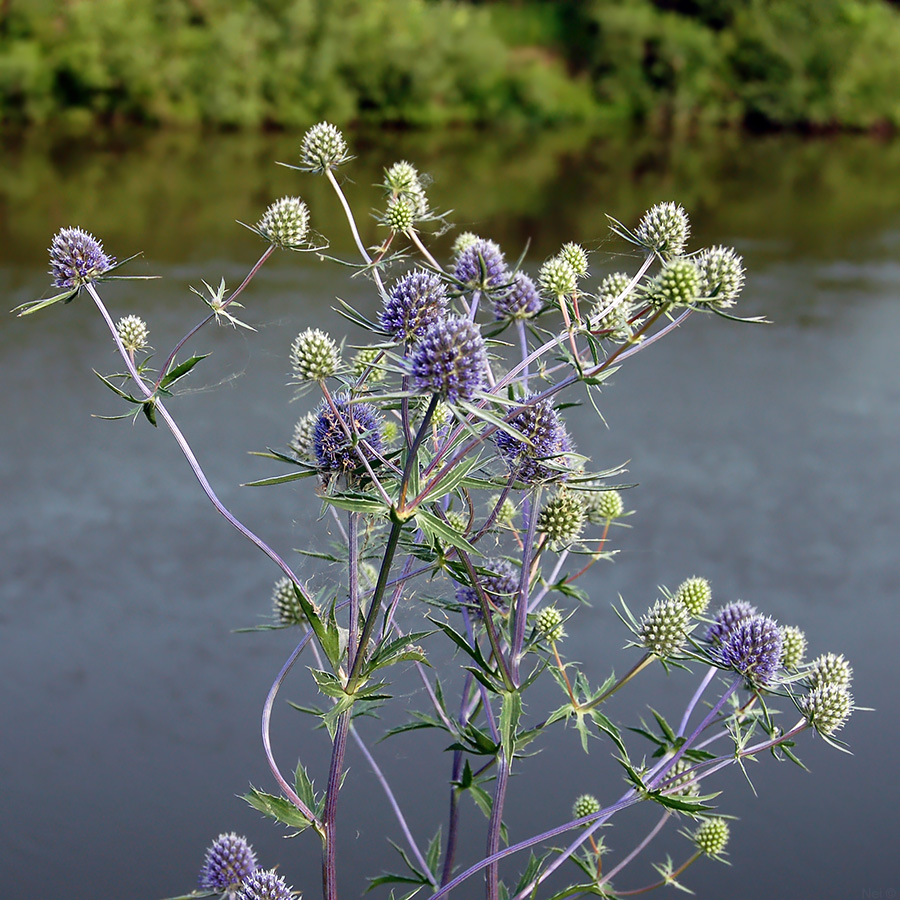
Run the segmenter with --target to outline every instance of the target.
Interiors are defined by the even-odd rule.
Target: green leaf
[[[243,799],[250,805],[265,815],[283,824],[303,831],[312,824],[294,805],[284,798],[268,794],[251,787],[251,791],[247,794],[243,795]]]
[[[475,661],[479,668],[494,675],[496,670],[493,669],[484,657],[476,641],[472,646],[465,637],[456,631],[448,624],[439,620],[428,617],[428,620],[434,624],[442,631],[462,650]]]
[[[435,873],[439,864],[441,854],[442,840],[442,830],[440,825],[434,837],[430,842],[425,857],[426,863],[430,872]]]
[[[193,356],[184,362],[170,369],[164,377],[160,381],[160,387],[166,389],[188,374],[201,360],[207,358],[208,354],[197,356]]]
[[[157,427],[156,416],[156,405],[155,398],[150,398],[142,404],[141,409],[146,419],[155,427]]]
[[[329,621],[323,620],[317,609],[297,586],[293,585],[294,593],[322,648],[333,667],[337,669],[340,664],[340,637],[336,625]]]
[[[317,469],[312,468],[299,472],[289,473],[284,475],[276,476],[242,484],[241,487],[246,487],[267,486],[286,483],[313,476],[317,474]]]
[[[471,458],[465,459],[457,464],[440,480],[429,490],[427,497],[428,501],[435,501],[455,490],[467,477],[471,471],[479,465],[482,458],[477,455]]]
[[[434,515],[418,507],[415,514],[416,523],[429,537],[436,537],[447,543],[472,555],[481,555],[478,550],[448,524],[444,522]]]
[[[324,804],[324,794],[321,799],[317,800],[312,782],[309,778],[305,767],[299,763],[295,772],[294,784],[294,788],[297,795],[309,809],[320,815]]]
[[[30,301],[15,308],[11,312],[17,313],[18,317],[30,315],[58,302],[69,303],[79,292],[80,288],[75,288],[46,299],[35,301]]]
[[[340,509],[366,514],[381,515],[388,513],[390,509],[384,502],[369,495],[355,495],[346,493],[338,495],[327,495],[323,498],[324,502],[328,503]]]

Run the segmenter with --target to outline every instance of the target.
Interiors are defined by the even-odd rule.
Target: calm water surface
[[[394,136],[360,139],[348,191],[367,228],[381,166],[403,156],[435,176],[431,197],[458,225],[492,234],[515,257],[528,238],[534,265],[568,239],[586,243],[598,273],[635,264],[621,243],[608,239],[604,213],[631,224],[654,201],[677,198],[693,213],[695,245],[735,244],[750,270],[743,312],[770,315],[770,327],[739,326],[702,316],[622,367],[601,400],[608,429],[587,416],[571,417],[576,438],[601,467],[629,460],[631,529],[617,534],[620,557],[585,577],[592,602],[564,647],[599,679],[634,660],[610,605],[620,593],[635,611],[694,572],[710,577],[719,603],[740,597],[807,631],[812,653],[842,651],[854,662],[856,701],[877,711],[856,714],[843,733],[855,755],[841,755],[805,734],[798,748],[811,773],[765,758],[749,769],[756,792],[733,770],[720,779],[722,812],[735,815],[730,868],[700,862],[684,878],[701,898],[890,897],[900,890],[896,858],[898,585],[900,390],[896,361],[900,332],[900,146],[859,139],[815,142],[723,136],[676,148],[575,134],[485,135]],[[211,511],[166,431],[90,418],[121,411],[90,370],[118,370],[101,322],[84,301],[23,321],[7,317],[0,328],[2,485],[0,605],[2,896],[11,900],[41,896],[151,900],[191,890],[206,844],[223,829],[247,833],[262,859],[312,898],[318,892],[318,846],[309,835],[290,842],[236,798],[251,783],[273,790],[258,738],[258,708],[293,641],[290,633],[232,634],[265,618],[273,569]],[[143,249],[133,274],[162,274],[162,281],[121,283],[104,289],[115,315],[138,312],[150,322],[154,347],[169,348],[200,313],[187,285],[240,279],[261,248],[234,220],[253,221],[273,197],[301,192],[336,254],[352,253],[335,201],[322,184],[271,164],[296,159],[297,138],[159,135],[92,144],[36,137],[7,144],[0,168],[0,281],[6,309],[46,292],[46,245],[60,225],[79,224],[96,232],[120,258]],[[213,353],[187,393],[170,404],[225,503],[280,551],[329,545],[309,483],[256,491],[238,486],[273,470],[246,452],[284,444],[309,401],[291,402],[286,357],[292,336],[311,323],[343,334],[347,328],[329,309],[336,294],[374,313],[373,291],[334,266],[283,254],[264,269],[247,296],[245,317],[259,332],[208,331],[192,346]],[[618,771],[600,742],[584,758],[571,733],[525,764],[510,788],[508,819],[513,840],[565,818],[574,795],[588,790],[608,801],[622,791]],[[384,854],[384,825],[399,840],[363,759],[351,749],[341,835],[346,897],[359,896],[362,876],[395,866]],[[428,781],[431,764],[445,777],[440,740],[417,736],[374,746],[416,830],[432,834],[444,817],[445,791]],[[674,717],[693,691],[694,681],[659,671],[615,698],[607,712],[627,726],[650,705]],[[318,774],[327,769],[326,742],[284,704],[273,724],[276,753],[288,769],[299,755]],[[674,828],[619,886],[640,886],[668,851],[677,863],[690,852]],[[607,837],[614,861],[648,830],[653,809],[622,817]],[[464,850],[480,847],[483,819],[471,813]],[[310,699],[300,672],[284,696]],[[399,691],[412,707],[423,701],[404,680]],[[534,702],[558,702],[549,686]],[[383,725],[362,723],[373,742]]]

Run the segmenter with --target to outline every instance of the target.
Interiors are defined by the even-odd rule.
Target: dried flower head
[[[683,645],[689,628],[689,613],[682,602],[673,598],[665,598],[656,601],[653,607],[642,617],[638,631],[638,636],[642,645],[657,656],[666,657],[678,652]]]
[[[743,287],[745,275],[741,256],[737,255],[733,249],[720,246],[715,246],[704,250],[696,258],[696,265],[700,277],[699,298],[707,305],[719,308],[727,308],[734,305]]]
[[[819,656],[810,665],[809,679],[810,687],[814,689],[824,685],[831,685],[848,689],[852,681],[853,670],[851,666],[842,654],[827,653]]]
[[[50,249],[50,273],[53,277],[53,284],[57,287],[65,289],[78,289],[94,280],[115,265],[117,259],[104,253],[102,242],[89,233],[77,227],[62,228],[53,238]]]
[[[555,607],[545,607],[538,612],[535,618],[535,627],[537,632],[544,638],[553,643],[559,642],[566,635],[563,626],[563,614]]]
[[[572,818],[579,819],[599,812],[601,807],[597,798],[593,795],[585,793],[577,797],[573,804],[572,811]]]
[[[347,143],[339,129],[327,122],[321,122],[311,127],[305,134],[301,144],[300,157],[303,168],[315,173],[319,173],[336,167],[349,160]]]
[[[542,481],[563,479],[566,473],[559,469],[565,462],[564,453],[572,450],[572,443],[560,416],[548,400],[534,401],[530,395],[524,401],[520,409],[510,419],[508,424],[525,438],[520,439],[505,431],[498,430],[495,439],[500,454],[519,481],[531,484]]]
[[[739,622],[719,644],[713,648],[711,656],[722,664],[745,676],[754,684],[766,685],[772,682],[780,668],[783,648],[781,629],[773,619],[760,615],[756,615]]]
[[[499,246],[494,241],[478,238],[463,249],[457,257],[454,278],[469,290],[481,290],[489,292],[507,286],[511,280],[504,256]]]
[[[845,724],[853,709],[853,699],[847,687],[824,682],[799,699],[798,705],[807,722],[821,734],[827,737],[832,735]]]
[[[498,292],[493,295],[493,302],[495,319],[499,320],[507,318],[514,319],[520,319],[531,318],[539,313],[543,304],[533,280],[526,274],[520,271],[515,273],[509,290],[502,292]]]
[[[781,664],[785,669],[796,670],[803,661],[807,646],[807,640],[803,631],[795,626],[782,626],[782,657]]]
[[[226,891],[242,884],[256,871],[257,862],[253,849],[245,839],[232,832],[220,834],[206,852],[205,860],[199,876],[200,889],[215,891]]]
[[[579,494],[564,489],[559,491],[544,504],[539,513],[537,524],[537,531],[546,535],[551,547],[558,549],[568,546],[578,539],[585,524],[585,509]]]
[[[309,226],[309,211],[307,205],[298,197],[286,196],[276,201],[269,206],[257,224],[256,229],[273,244],[283,249],[294,249],[303,245],[307,237]]]
[[[301,625],[306,623],[306,616],[298,600],[292,581],[286,576],[276,581],[273,588],[271,600],[275,617],[282,625]]]
[[[340,366],[340,354],[334,341],[324,332],[318,329],[309,328],[299,334],[293,342],[290,353],[290,362],[297,381],[322,381],[336,374]]]
[[[293,892],[281,876],[277,875],[273,870],[258,870],[243,883],[237,896],[237,900],[294,900]]]
[[[560,257],[554,257],[543,264],[539,272],[538,279],[542,293],[551,300],[557,301],[561,298],[572,295],[577,290],[577,274],[575,270],[567,260]]]
[[[136,352],[145,349],[149,342],[149,330],[144,320],[134,314],[121,318],[116,325],[117,334],[125,349],[132,352]]]
[[[729,824],[722,818],[708,818],[702,822],[693,834],[693,841],[698,850],[708,856],[717,857],[722,853],[727,845],[730,835]]]
[[[339,394],[334,397],[334,410],[327,400],[320,405],[314,430],[314,446],[316,461],[322,469],[333,472],[348,471],[361,465],[360,453],[365,453],[368,459],[371,455],[368,451],[380,453],[382,447],[381,420],[374,407],[364,402],[352,402],[347,394]]]
[[[667,259],[681,254],[687,242],[690,232],[689,218],[682,206],[672,202],[663,202],[655,205],[645,213],[639,223],[636,234],[644,246]]]
[[[466,318],[452,317],[432,325],[416,347],[411,360],[411,370],[416,389],[436,394],[449,403],[471,400],[485,383],[487,364],[487,355],[480,328]]]
[[[397,341],[409,342],[423,336],[429,328],[444,317],[447,304],[446,287],[438,276],[430,272],[419,269],[403,275],[390,287],[380,315],[380,324]]]
[[[682,601],[692,616],[700,616],[706,611],[711,599],[711,588],[708,580],[698,576],[693,576],[683,581],[676,591],[675,597]]]

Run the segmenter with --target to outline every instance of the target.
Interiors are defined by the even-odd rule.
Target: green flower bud
[[[311,127],[305,134],[301,145],[300,158],[304,168],[316,174],[336,167],[349,160],[347,144],[342,134],[335,126],[324,121]]]
[[[407,232],[414,224],[416,217],[416,208],[407,195],[400,195],[389,198],[382,221],[392,232],[399,233]]]
[[[810,664],[809,683],[812,690],[824,685],[830,685],[846,689],[851,685],[853,670],[849,663],[842,654],[838,655],[831,653],[827,653],[819,656]]]
[[[573,294],[577,288],[577,274],[569,262],[559,257],[554,257],[543,264],[539,272],[538,278],[541,290],[545,295],[555,300]]]
[[[667,780],[664,791],[668,795],[673,795],[687,798],[699,796],[700,791],[699,785],[696,779],[696,773],[690,772],[695,766],[694,762],[683,757],[676,762],[669,775],[673,780]]]
[[[457,236],[452,246],[452,254],[455,260],[467,249],[476,243],[480,240],[479,236],[471,232],[466,231]]]
[[[682,602],[674,598],[666,598],[657,601],[641,620],[638,634],[640,641],[645,648],[659,657],[666,657],[679,651],[684,643],[689,625],[689,612]]]
[[[464,534],[468,527],[469,521],[469,516],[461,511],[455,510],[450,510],[446,512],[447,524],[460,534]]]
[[[560,549],[574,542],[580,535],[585,523],[585,511],[581,499],[575,494],[566,490],[561,490],[544,505],[539,514],[537,524],[537,530],[546,535],[553,549]]]
[[[395,419],[391,418],[387,418],[382,425],[382,436],[383,442],[387,445],[392,445],[398,440],[400,433],[399,426]]]
[[[385,371],[376,365],[372,365],[379,356],[383,358],[381,349],[376,348],[362,348],[355,355],[351,363],[351,369],[353,374],[357,379],[361,377],[363,373],[368,372],[367,381],[371,383],[379,383],[383,381],[385,377]]]
[[[511,526],[514,521],[516,513],[515,503],[508,497],[505,498],[498,511],[495,521],[500,525]],[[489,501],[489,508],[493,509],[497,504],[501,495],[493,495]]]
[[[699,295],[703,303],[719,308],[727,308],[733,306],[743,287],[745,275],[741,257],[731,248],[716,246],[702,251],[695,260],[700,277],[700,286]]]
[[[307,205],[298,197],[284,197],[270,204],[255,228],[270,242],[283,249],[294,249],[304,244],[308,232],[309,220],[309,211]]]
[[[538,612],[535,619],[535,625],[537,632],[550,642],[555,643],[561,640],[565,636],[565,632],[563,628],[563,617],[560,611],[554,607],[545,607]]]
[[[688,217],[683,207],[672,202],[658,203],[644,214],[635,233],[645,247],[657,253],[665,259],[669,259],[682,253],[690,233],[690,226]]]
[[[340,355],[335,342],[325,333],[318,329],[310,328],[299,334],[292,344],[290,355],[290,363],[298,381],[322,381],[336,374],[340,365]]]
[[[272,603],[275,616],[282,625],[300,625],[306,623],[306,618],[295,592],[293,584],[289,578],[283,576],[275,583],[272,594]]]
[[[557,257],[568,263],[578,277],[584,277],[588,271],[588,261],[587,254],[582,246],[573,242],[564,245]]]
[[[611,520],[623,516],[624,512],[624,502],[620,492],[613,490],[605,491],[587,491],[583,492],[584,499],[588,521],[593,524],[605,524]]]
[[[597,798],[590,794],[585,793],[577,797],[572,808],[572,818],[579,819],[589,815],[592,815],[600,811],[601,807]]]
[[[693,841],[698,850],[708,856],[714,857],[720,855],[727,845],[730,834],[729,824],[723,819],[719,818],[710,818],[704,820],[693,834]]]
[[[314,410],[306,414],[298,420],[295,426],[292,438],[289,443],[289,449],[298,457],[303,460],[312,461],[315,455],[314,444],[314,431],[318,416]]]
[[[694,262],[686,258],[676,258],[666,263],[663,269],[648,285],[648,299],[658,307],[692,304],[700,295],[701,285],[699,273]]]
[[[117,335],[125,349],[132,352],[143,350],[148,346],[149,338],[149,330],[144,320],[135,315],[129,315],[119,320],[116,326]]]
[[[824,736],[829,736],[842,727],[851,714],[853,707],[853,699],[847,687],[825,682],[816,687],[798,701],[799,708],[809,724]]]
[[[685,580],[678,588],[675,594],[675,598],[681,601],[685,606],[690,614],[695,617],[702,615],[706,611],[711,599],[711,588],[707,579],[698,576],[694,576]]]
[[[598,292],[601,303],[607,305],[618,298],[628,299],[623,296],[631,283],[631,276],[622,272],[616,272],[608,275],[601,281]]]
[[[395,162],[390,168],[385,170],[384,188],[388,193],[395,194],[407,193],[421,188],[420,178],[417,169],[406,160]]]
[[[782,653],[781,664],[785,669],[796,670],[803,661],[807,646],[807,642],[804,632],[796,626],[783,626],[781,630],[782,634]]]

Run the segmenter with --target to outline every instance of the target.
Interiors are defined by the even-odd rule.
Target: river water
[[[900,330],[900,145],[859,138],[814,141],[717,134],[683,145],[564,132],[543,135],[483,133],[435,137],[390,133],[356,138],[346,188],[371,243],[380,167],[406,157],[434,177],[430,197],[459,227],[494,236],[514,258],[530,239],[527,264],[533,268],[568,239],[586,244],[598,273],[636,265],[626,246],[609,236],[605,213],[631,224],[656,200],[679,200],[693,215],[694,245],[734,244],[749,268],[741,313],[770,317],[769,326],[738,325],[701,315],[621,368],[601,397],[605,426],[588,415],[570,416],[577,443],[602,467],[628,461],[630,529],[616,533],[619,557],[584,576],[592,606],[582,611],[563,652],[585,663],[596,682],[635,660],[610,606],[621,595],[638,613],[689,574],[709,577],[717,603],[741,598],[806,631],[812,652],[843,651],[854,664],[857,712],[842,733],[855,755],[845,755],[804,734],[797,750],[811,772],[766,757],[748,769],[756,793],[736,769],[717,780],[720,811],[734,816],[729,868],[701,860],[682,879],[702,897],[892,897],[900,890],[893,836],[900,793],[896,776],[898,587],[900,389],[896,361]],[[266,617],[273,568],[213,513],[165,429],[92,418],[122,411],[90,370],[118,371],[102,323],[82,299],[24,321],[8,316],[0,329],[0,479],[4,488],[0,524],[0,684],[3,896],[155,899],[192,890],[205,847],[220,831],[237,830],[307,898],[318,892],[318,845],[309,834],[292,841],[234,797],[252,784],[274,790],[257,735],[261,700],[295,640],[287,632],[234,634]],[[119,258],[143,251],[128,271],[163,278],[105,286],[114,315],[142,314],[162,353],[202,312],[188,285],[240,281],[262,247],[233,220],[252,222],[274,197],[300,192],[335,255],[351,258],[352,247],[334,198],[323,182],[272,164],[296,161],[297,137],[163,134],[72,140],[37,135],[6,143],[0,175],[0,284],[7,309],[47,293],[46,247],[57,228],[73,223],[94,231]],[[224,503],[286,556],[296,548],[328,549],[329,531],[308,482],[264,490],[238,487],[274,470],[247,452],[283,446],[310,400],[292,401],[286,353],[294,334],[311,324],[342,334],[348,328],[330,309],[337,295],[374,314],[377,301],[365,282],[310,256],[280,254],[263,269],[247,295],[243,317],[259,331],[209,330],[190,346],[213,354],[171,406]],[[587,790],[609,801],[621,792],[620,773],[599,741],[585,758],[573,733],[560,732],[511,782],[507,816],[513,841],[564,819],[574,796]],[[363,876],[397,866],[382,838],[401,839],[363,758],[351,748],[343,814],[344,897],[360,896]],[[361,724],[416,830],[431,835],[444,818],[447,759],[439,739],[420,735],[376,745],[379,722]],[[650,705],[676,719],[697,679],[652,670],[607,706],[615,721],[634,726]],[[287,770],[301,757],[324,784],[327,742],[284,703],[275,710],[274,749]],[[618,884],[625,891],[654,877],[649,863],[689,856],[689,845],[672,828]],[[652,810],[624,817],[605,835],[613,865],[653,824]],[[478,851],[484,820],[468,812],[462,853]],[[286,699],[310,700],[300,671],[284,690]],[[412,681],[400,680],[401,705],[423,708]],[[533,702],[560,703],[549,686]],[[446,255],[451,233],[434,243]]]

